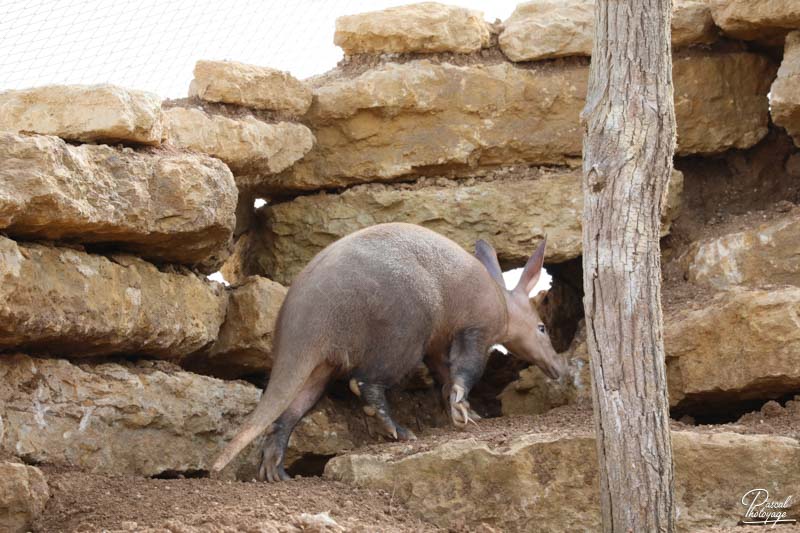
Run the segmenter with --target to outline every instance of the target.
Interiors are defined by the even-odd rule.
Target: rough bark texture
[[[587,335],[591,354],[603,524],[605,531],[674,531],[673,473],[660,301],[659,215],[667,190],[675,144],[675,129],[670,42],[670,0],[618,1],[598,0],[596,12],[596,34],[584,120],[587,129],[584,139],[584,277]]]

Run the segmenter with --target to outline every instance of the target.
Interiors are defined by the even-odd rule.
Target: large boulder
[[[142,91],[126,89],[112,85],[53,85],[21,90],[0,91],[0,131],[20,132],[53,135],[73,141],[94,142],[160,144],[162,137],[162,124],[161,101],[157,95]]]
[[[8,533],[24,533],[30,530],[35,519],[42,513],[49,498],[49,491],[46,479],[38,468],[22,464],[9,462],[0,462],[0,531]],[[2,431],[0,431],[0,439],[2,439]]]
[[[470,529],[484,524],[503,531],[529,531],[533,523],[537,531],[563,531],[566,523],[571,530],[594,531],[601,529],[596,448],[594,438],[586,427],[571,431],[516,434],[507,432],[483,437],[445,439],[413,445],[395,445],[380,451],[357,452],[333,458],[326,467],[325,476],[372,489],[386,490],[423,519],[444,527],[460,522]],[[693,531],[705,526],[735,526],[748,509],[739,503],[746,492],[756,487],[768,487],[774,500],[783,500],[793,494],[800,483],[800,473],[796,467],[800,458],[800,443],[793,438],[771,435],[742,435],[728,432],[712,433],[679,431],[672,434],[675,469],[675,494],[679,529]]]
[[[796,145],[800,146],[800,31],[794,31],[787,35],[786,39],[783,59],[770,91],[770,111],[774,122],[778,125],[784,127],[793,138]]]
[[[266,278],[253,276],[230,289],[226,316],[217,340],[207,351],[193,356],[189,362],[192,368],[209,372],[215,375],[228,378],[252,375],[265,375],[272,368],[272,346],[277,316],[287,292],[285,287]]]
[[[440,174],[455,176],[474,176],[487,167],[510,164],[579,164],[583,137],[579,116],[585,102],[589,69],[587,59],[575,58],[554,63],[533,64],[524,68],[506,62],[460,66],[423,59],[399,63],[386,63],[355,76],[337,70],[316,80],[315,100],[307,118],[317,141],[314,149],[288,171],[265,182],[262,190],[267,193],[335,188],[371,181],[389,181],[406,176]],[[675,97],[679,154],[708,153],[752,146],[766,134],[769,118],[767,92],[776,67],[766,57],[751,53],[683,51],[674,60]]]
[[[595,30],[594,0],[532,0],[518,5],[512,14],[504,23],[504,28],[499,37],[499,45],[504,54],[513,61],[533,61],[557,57],[591,55]],[[717,38],[710,10],[704,0],[676,0],[673,7],[672,26],[672,46],[677,48],[694,44],[705,44],[713,42]]]
[[[4,354],[0,359],[0,453],[16,455],[30,461],[71,466],[96,472],[143,476],[189,474],[208,469],[216,456],[233,436],[260,399],[261,389],[241,381],[226,381],[185,371],[168,362],[140,360],[126,363],[77,364],[58,359],[39,359],[20,354]],[[297,425],[290,439],[285,462],[289,468],[319,468],[319,460],[375,441],[378,425],[348,403],[324,398]],[[438,405],[438,391],[389,391],[398,421],[411,427],[441,425],[448,420]],[[259,461],[262,439],[257,439],[222,474],[225,478],[253,479]]]
[[[13,237],[109,244],[156,261],[197,265],[222,252],[230,239],[234,228],[237,191],[232,174],[223,163],[206,155],[165,152],[141,152],[102,145],[73,146],[54,136],[25,136],[0,132],[0,183],[0,231]]]
[[[723,53],[709,53],[685,52],[673,58],[673,68],[675,111],[677,123],[677,155],[718,153],[731,148],[749,148],[759,142],[768,132],[769,114],[767,94],[776,71],[776,65],[764,56],[743,52]]]
[[[216,338],[225,315],[226,299],[221,286],[193,273],[160,271],[153,265],[131,255],[115,255],[110,258],[89,254],[70,248],[18,243],[0,236],[0,350],[19,349],[83,357],[113,354],[137,354],[170,359],[178,359],[210,345]]]
[[[796,317],[800,316],[800,286],[787,286],[768,290],[738,288],[720,293],[700,307],[668,311],[665,315],[665,342],[668,384],[671,405],[687,407],[753,399],[777,398],[800,389],[800,330]]]
[[[481,12],[433,2],[425,2],[336,18],[335,44],[341,47],[346,55],[420,52],[424,53],[443,52],[468,53],[477,51],[489,44],[490,38],[490,29]]]
[[[245,274],[261,273],[283,284],[289,284],[296,274],[323,248],[341,237],[368,226],[388,222],[407,222],[422,225],[449,237],[469,251],[480,237],[492,242],[503,264],[521,267],[544,236],[548,236],[547,262],[561,262],[581,255],[581,219],[583,204],[580,173],[576,171],[552,171],[541,169],[511,170],[490,179],[471,180],[466,183],[453,180],[424,180],[408,185],[369,184],[353,187],[340,194],[321,194],[298,197],[291,201],[270,204],[263,208],[263,219],[249,248],[236,250],[247,260],[239,261],[247,268],[257,268],[260,272],[244,271]],[[675,171],[668,203],[670,208],[663,228],[666,233],[680,199],[682,175]]]
[[[738,39],[779,42],[781,37],[791,29],[800,29],[800,4],[795,0],[709,0],[714,22],[727,34]]]
[[[245,64],[233,61],[214,61],[202,60],[195,63],[194,78],[190,86],[190,95],[211,102],[219,102],[238,105],[257,109],[275,111],[296,116],[303,115],[309,108],[312,98],[311,91],[303,82],[296,79],[289,73],[266,67]]]
[[[264,172],[269,175],[285,170],[306,154],[312,147],[315,137],[305,125],[288,122],[267,123],[252,116],[231,118],[220,115],[211,115],[199,108],[183,107],[171,107],[164,110],[166,135],[170,143],[176,147],[205,153],[220,159],[228,165],[235,174]]]
[[[778,216],[757,226],[692,243],[687,253],[688,263],[687,273],[690,281],[720,289],[725,289],[741,285],[754,286],[761,286],[769,284],[800,286],[800,208],[794,208],[784,215]]]

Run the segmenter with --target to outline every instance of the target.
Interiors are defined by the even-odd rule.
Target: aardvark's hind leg
[[[283,463],[290,435],[298,422],[316,403],[324,392],[333,370],[326,365],[319,367],[313,371],[301,390],[284,413],[272,424],[263,445],[261,460],[258,473],[258,479],[262,481],[274,482],[290,479],[285,471]]]
[[[353,378],[350,383],[351,388],[365,403],[364,409],[367,414],[371,416],[375,416],[380,422],[385,433],[395,439],[401,441],[416,440],[416,437],[412,431],[398,424],[393,420],[386,396],[386,387],[382,385],[373,383],[366,383]]]

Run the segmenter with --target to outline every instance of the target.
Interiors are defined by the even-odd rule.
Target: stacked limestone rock
[[[548,263],[556,276],[580,286],[580,276],[569,275],[581,253],[580,114],[585,98],[592,38],[593,1],[538,1],[522,4],[502,26],[486,24],[479,13],[429,3],[342,18],[337,22],[336,40],[347,56],[337,69],[312,80],[314,100],[305,119],[318,142],[303,160],[271,181],[262,191],[269,202],[254,215],[252,229],[242,237],[224,271],[233,278],[258,272],[287,285],[313,255],[337,238],[371,224],[397,220],[422,224],[450,237],[469,249],[479,237],[493,242],[505,267],[519,266],[541,236],[548,234]],[[682,231],[664,255],[689,279],[708,286],[697,299],[665,297],[670,398],[677,413],[707,401],[779,398],[800,389],[800,348],[797,324],[785,318],[797,315],[797,207],[744,235],[718,236],[738,244],[735,270],[725,244],[682,241]],[[572,434],[549,432],[528,436],[473,439],[432,443],[419,453],[399,444],[382,453],[348,454],[328,462],[327,476],[391,491],[425,518],[445,527],[458,520],[476,527],[482,522],[508,530],[524,530],[535,516],[538,530],[560,530],[565,522],[589,531],[598,527],[592,435],[583,426]],[[676,1],[673,18],[674,84],[678,137],[676,166],[698,175],[705,164],[725,165],[783,135],[771,126],[768,95],[777,71],[775,40],[798,26],[791,1],[771,3],[768,14],[746,2]],[[770,435],[704,434],[686,430],[675,434],[680,524],[687,529],[740,519],[729,497],[756,478],[786,489],[799,481],[792,465],[800,456],[797,440]],[[547,382],[537,369],[529,369],[502,394],[504,413],[535,413],[588,398],[589,380],[585,334],[579,330],[569,351],[574,375],[560,383]],[[782,79],[791,79],[794,34],[789,35],[784,63],[771,95],[774,121],[790,130],[791,104],[784,106],[785,123],[777,117],[776,100],[798,89],[790,80],[784,91],[775,91]],[[676,171],[664,215],[664,235],[678,222],[682,190],[696,192],[703,184],[685,182]],[[741,475],[741,456],[754,457],[763,447],[772,450],[774,461]],[[721,288],[709,279],[727,276]],[[695,501],[691,494],[705,494],[702,504]],[[755,263],[764,256],[770,267]]]
[[[251,94],[230,80],[230,70],[248,68],[237,64],[198,63],[195,86],[201,99],[229,101],[231,92],[255,99],[237,102],[258,107],[233,117],[189,103],[164,107],[157,95],[111,86],[51,86],[0,94],[0,340],[0,454],[38,463],[61,464],[101,472],[146,475],[204,470],[261,395],[257,387],[187,372],[178,367],[208,367],[208,361],[242,353],[242,365],[269,355],[273,321],[286,289],[257,277],[229,290],[203,275],[216,271],[231,251],[241,171],[247,185],[258,184],[259,176],[284,170],[311,148],[313,138],[308,128],[295,122],[258,119],[256,112],[295,115],[305,112],[311,95],[302,83],[284,74],[262,68],[273,83],[257,78]],[[14,485],[0,489],[0,512],[9,530],[23,529],[46,500],[47,486],[35,468],[2,463]],[[38,496],[26,496],[12,488],[34,491]],[[22,508],[14,498],[31,503]]]
[[[773,196],[772,201],[784,201],[778,208],[735,216],[719,227],[705,230],[696,240],[667,251],[680,274],[690,284],[680,290],[692,292],[693,297],[672,304],[669,292],[674,286],[665,286],[665,343],[671,407],[678,413],[690,412],[701,407],[712,410],[756,400],[777,399],[800,391],[800,329],[792,319],[800,310],[800,210],[792,205],[794,190],[787,187]],[[772,120],[794,137],[797,145],[800,119],[800,31],[788,31],[800,27],[800,12],[793,2],[762,3],[757,10],[751,2],[709,2],[706,11],[726,37],[758,41],[761,47],[766,41],[765,36],[785,38],[785,52],[777,75],[761,78],[762,87],[772,81],[768,102]],[[543,412],[555,406],[589,400],[590,382],[585,332],[579,331],[568,353],[572,366],[572,379],[554,386],[536,369],[527,369],[503,392],[503,412],[509,414]],[[796,156],[776,155],[785,159],[789,167]],[[693,163],[678,159],[676,164],[679,168]],[[788,180],[797,179],[796,171],[789,169]],[[693,1],[695,9],[706,4]],[[760,105],[764,113],[766,104],[762,97]],[[679,90],[679,81],[676,77],[676,94]],[[686,101],[696,105],[695,97]],[[676,12],[673,28],[679,19]],[[755,190],[764,184],[754,183]]]

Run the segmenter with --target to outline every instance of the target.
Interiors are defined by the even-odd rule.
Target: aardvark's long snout
[[[567,368],[566,362],[563,356],[557,354],[543,365],[541,367],[545,374],[550,378],[556,380],[566,374]]]

